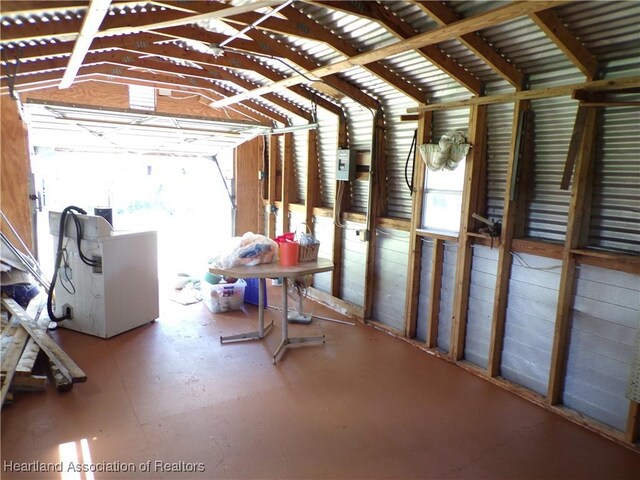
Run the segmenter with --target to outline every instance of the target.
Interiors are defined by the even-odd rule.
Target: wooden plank
[[[593,169],[597,122],[597,108],[589,108],[585,122],[583,139],[576,165],[572,187],[565,242],[555,322],[555,327],[548,387],[547,394],[547,401],[551,404],[560,403],[564,384],[568,338],[571,323],[574,295],[576,257],[572,250],[580,247],[582,227],[582,223],[589,220],[583,214],[583,210],[587,201],[586,195],[593,180]]]
[[[375,272],[376,264],[376,257],[377,235],[376,230],[377,218],[386,214],[386,203],[387,199],[386,190],[385,134],[384,117],[382,110],[377,110],[374,120],[374,128],[372,146],[372,154],[371,177],[369,185],[369,193],[366,228],[367,242],[365,276],[364,305],[364,315],[365,321],[372,319],[374,300],[375,285],[377,280]]]
[[[529,107],[529,101],[520,101],[515,104],[513,119],[509,161],[505,191],[501,241],[499,248],[496,285],[494,301],[487,373],[492,377],[499,375],[501,361],[506,314],[509,281],[512,261],[511,251],[516,219],[516,200],[511,198],[511,192],[517,180],[517,158],[520,154],[518,148],[520,144],[518,137],[518,127],[521,117]]]
[[[473,255],[472,242],[467,232],[475,229],[473,224],[478,221],[472,217],[472,213],[477,213],[481,187],[482,172],[486,167],[486,145],[487,111],[486,106],[475,106],[470,110],[469,131],[469,136],[468,140],[472,147],[466,159],[465,182],[463,188],[462,208],[458,244],[453,312],[453,320],[451,332],[451,356],[457,360],[464,358],[464,349],[469,298],[472,259]]]
[[[268,208],[276,207],[274,202],[277,200],[277,173],[278,143],[277,136],[269,135],[268,138],[268,155],[269,159],[267,176],[268,174]],[[267,236],[273,239],[276,235],[276,213],[270,210],[269,209],[267,227]]]
[[[307,176],[305,180],[305,188],[306,192],[305,205],[305,223],[311,228],[313,224],[313,210],[315,206],[319,205],[320,201],[319,197],[320,189],[320,176],[318,156],[318,136],[316,130],[309,130],[308,135],[307,168]]]
[[[11,312],[17,318],[21,325],[36,342],[45,353],[58,367],[64,373],[71,379],[73,383],[85,382],[87,378],[86,375],[70,357],[57,345],[53,339],[44,332],[38,329],[37,325],[33,321],[19,305],[12,299],[5,298],[1,301]]]
[[[52,360],[49,360],[49,367],[52,381],[55,386],[56,390],[61,392],[71,390],[73,386],[73,382],[68,378],[67,374],[60,369]]]
[[[342,72],[351,68],[382,60],[391,56],[403,53],[409,50],[421,48],[430,45],[434,45],[458,36],[478,31],[507,22],[516,18],[541,10],[564,4],[566,2],[541,0],[536,2],[514,2],[436,29],[431,30],[381,48],[377,48],[346,59],[316,68],[310,71],[310,75],[315,78],[322,78]],[[270,92],[306,81],[305,76],[299,75],[293,75],[288,79],[263,87],[229,97],[221,102],[217,102],[217,107],[230,105],[239,101],[257,97]]]
[[[310,18],[292,6],[288,6],[280,12],[287,17],[288,21],[281,21],[280,26],[288,25],[292,27],[297,26],[297,29],[288,29],[288,34],[293,35],[302,36],[302,38],[325,42],[340,52],[347,56],[351,56],[361,53],[352,44],[336,35],[328,28]],[[389,84],[394,86],[411,98],[419,102],[423,102],[426,98],[426,94],[379,63],[372,63],[362,66],[367,70],[382,80]],[[265,28],[281,33],[280,29],[273,30],[270,25],[277,23],[277,19],[272,17],[259,24],[261,28]]]
[[[640,408],[638,403],[630,400],[629,404],[628,417],[627,424],[624,436],[626,441],[633,444],[639,440],[640,434]]]
[[[336,180],[334,183],[334,193],[335,191],[333,216],[334,220],[333,243],[333,255],[334,269],[332,273],[332,296],[340,298],[342,294],[342,278],[343,238],[343,228],[341,227],[343,220],[343,213],[349,209],[350,203],[350,182],[343,182]],[[348,126],[346,117],[341,115],[338,119],[338,136],[336,148],[349,148]],[[340,187],[342,190],[342,196],[338,195]],[[344,221],[347,221],[345,216]]]
[[[333,310],[339,313],[361,321],[363,321],[364,311],[363,306],[356,305],[317,289],[310,287],[308,291],[310,298],[319,302],[327,306]]]
[[[0,405],[4,404],[8,392],[14,376],[17,365],[28,340],[28,335],[26,330],[22,326],[18,325],[11,337],[11,341],[7,347],[7,350],[2,362],[2,369],[4,373],[4,381],[0,390]],[[19,317],[17,315],[15,319],[19,321]],[[11,299],[10,301],[15,303],[15,301]],[[3,298],[3,303],[6,301]]]
[[[32,375],[32,371],[39,353],[40,349],[36,342],[31,337],[29,339],[16,368],[15,375],[17,377],[28,377]]]
[[[440,305],[442,281],[442,277],[444,262],[444,241],[436,238],[434,242],[431,266],[430,291],[429,296],[429,308],[427,322],[427,333],[426,344],[428,348],[437,348],[437,343]]]
[[[563,245],[561,244],[530,239],[514,239],[512,243],[512,251],[519,253],[525,253],[537,256],[541,256],[547,258],[562,259]]]
[[[457,38],[460,42],[472,51],[505,80],[518,89],[522,88],[524,80],[524,74],[519,70],[502,55],[495,50],[483,37],[474,33],[460,35]],[[454,23],[459,21],[457,14],[448,7],[444,2],[428,1],[415,2],[426,12],[442,26]]]
[[[527,208],[530,198],[535,190],[535,132],[534,125],[535,117],[532,111],[527,111],[524,120],[525,122],[522,142],[523,146],[519,163],[516,189],[517,193],[515,212],[514,237],[524,237],[527,229]]]
[[[416,334],[420,288],[420,274],[422,262],[422,250],[423,242],[421,237],[416,234],[416,230],[421,226],[424,195],[425,165],[419,153],[419,145],[430,142],[431,133],[432,114],[428,113],[419,113],[418,127],[413,165],[413,171],[412,212],[409,229],[409,254],[407,270],[407,279],[405,311],[405,335],[410,338],[414,338]]]
[[[416,233],[419,236],[426,238],[436,239],[444,241],[457,242],[458,238],[457,236],[450,235],[431,231],[425,230],[417,230]]]
[[[289,206],[290,198],[292,193],[291,188],[291,180],[294,175],[293,164],[293,133],[289,132],[284,134],[283,138],[284,144],[284,154],[281,181],[281,195],[282,203],[281,212],[282,232],[285,233],[290,231],[290,215]]]
[[[368,19],[376,21],[403,40],[410,38],[417,34],[416,30],[378,2],[352,2],[322,1],[323,5]],[[443,71],[474,94],[479,95],[482,90],[482,82],[475,76],[466,70],[442,51],[437,45],[428,45],[415,50],[428,61]],[[425,94],[419,94],[412,97],[418,101],[424,98]],[[349,56],[357,54],[353,51]]]
[[[588,108],[581,105],[579,105],[576,115],[575,121],[566,159],[560,186],[560,190],[568,190],[576,159],[583,140],[584,130]]]
[[[590,91],[608,91],[623,90],[640,87],[640,76],[633,76],[616,79],[589,81],[539,89],[518,91],[511,93],[477,97],[473,97],[463,100],[424,105],[407,109],[407,113],[417,113],[421,111],[429,111],[461,108],[465,108],[474,105],[483,105],[505,103],[523,100],[530,100],[572,95],[573,91],[582,89]]]
[[[598,66],[596,58],[585,46],[568,28],[553,9],[543,10],[543,11],[534,12],[529,16],[536,24],[556,45],[589,80],[595,78]]]
[[[11,387],[13,391],[33,392],[42,391],[44,390],[47,382],[47,377],[39,375],[31,375],[33,376],[14,377]]]
[[[247,232],[254,232],[264,234],[264,210],[261,190],[265,182],[259,178],[258,173],[265,170],[263,164],[264,137],[259,136],[237,146],[234,150],[235,157],[234,166],[235,172],[234,177],[235,181],[236,205],[234,228],[234,236],[241,236]]]
[[[397,218],[389,217],[379,217],[377,220],[377,226],[381,227],[386,228],[409,232],[410,228],[411,221],[406,219]]]

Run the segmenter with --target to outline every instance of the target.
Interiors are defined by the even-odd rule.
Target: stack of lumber
[[[26,311],[14,300],[10,298],[2,298],[2,305],[4,309],[2,313],[1,352],[1,401],[3,405],[12,399],[12,392],[21,391],[39,391],[43,390],[47,381],[47,375],[34,374],[34,367],[41,350],[45,356],[52,380],[59,391],[69,390],[76,383],[85,382],[87,378],[85,373],[76,364],[48,334],[46,328],[50,320],[45,316],[38,321],[34,320],[34,315]],[[37,319],[42,308],[42,304],[40,303],[36,317]]]

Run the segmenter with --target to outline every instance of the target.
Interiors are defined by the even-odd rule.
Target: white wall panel
[[[487,367],[489,352],[489,344],[491,332],[498,256],[498,250],[476,245],[473,249],[473,253],[470,284],[470,291],[468,305],[465,347],[465,359],[483,368]]]
[[[455,278],[457,259],[457,244],[452,242],[445,242],[444,247],[444,256],[442,278],[438,332],[437,344],[438,348],[446,352],[450,352],[450,344],[455,288]]]
[[[541,394],[546,394],[548,384],[560,275],[561,261],[524,254],[516,254],[513,258],[507,305],[504,341],[501,369],[501,375],[507,379]]]
[[[342,293],[341,298],[356,305],[364,306],[365,273],[366,267],[366,252],[367,244],[359,239],[360,237],[356,235],[356,230],[365,228],[366,225],[352,222],[346,222],[346,227],[343,231],[343,266],[341,274]]]
[[[432,240],[422,238],[418,241],[422,241],[422,260],[420,274],[419,296],[416,329],[416,339],[426,342],[427,332],[428,312],[430,304],[431,272],[432,268],[431,264],[434,248],[434,244]]]
[[[567,370],[563,402],[568,406],[619,430],[625,430],[629,402],[625,397],[625,390],[633,357],[635,336],[640,324],[640,276],[582,265],[577,273],[572,324],[569,339]]]
[[[319,257],[326,258],[333,260],[333,231],[334,227],[333,218],[318,216],[313,216],[313,232],[316,239],[320,242],[319,253]],[[323,273],[314,275],[314,287],[327,293],[331,293],[331,283],[332,273],[330,272]]]
[[[374,319],[400,331],[404,331],[404,326],[406,291],[408,257],[409,249],[409,234],[405,232],[383,228],[377,229],[374,299],[372,315]]]

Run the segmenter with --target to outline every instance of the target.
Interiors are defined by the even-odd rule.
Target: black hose
[[[67,215],[70,214],[74,220],[76,227],[76,236],[79,254],[84,263],[91,266],[97,266],[99,263],[86,257],[82,252],[80,247],[82,238],[82,228],[81,223],[75,212],[86,215],[86,211],[76,206],[68,206],[62,212],[60,218],[58,241],[54,271],[47,299],[47,310],[50,320],[57,323],[71,318],[71,312],[69,308],[62,316],[57,318],[53,310],[53,298],[54,290],[58,275],[58,273],[62,259],[62,247],[66,226]]]
[[[411,146],[405,164],[405,168],[404,172],[406,184],[410,191],[410,195],[413,195],[413,170],[412,172],[411,181],[409,181],[408,174],[408,167],[410,159],[412,158],[412,154],[416,145],[417,139],[417,130],[415,130],[414,133]]]

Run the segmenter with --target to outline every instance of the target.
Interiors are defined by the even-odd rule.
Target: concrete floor
[[[264,341],[220,345],[219,336],[255,329],[256,307],[229,314],[211,315],[201,303],[185,306],[163,299],[160,320],[107,341],[60,329],[52,334],[88,375],[88,382],[61,394],[48,385],[46,392],[17,394],[14,404],[2,410],[2,478],[268,478],[462,479],[501,478],[639,478],[640,456],[442,360],[369,327],[344,325],[314,320],[311,325],[292,325],[293,334],[326,333],[327,344],[292,348],[275,367],[270,356],[280,342],[279,311],[267,312],[278,324]],[[91,461],[98,467],[122,470],[118,473],[77,474],[8,472],[7,462],[68,462],[68,450],[81,462]],[[322,315],[343,318],[312,302],[306,309]],[[278,305],[280,290],[270,286],[269,303]]]

